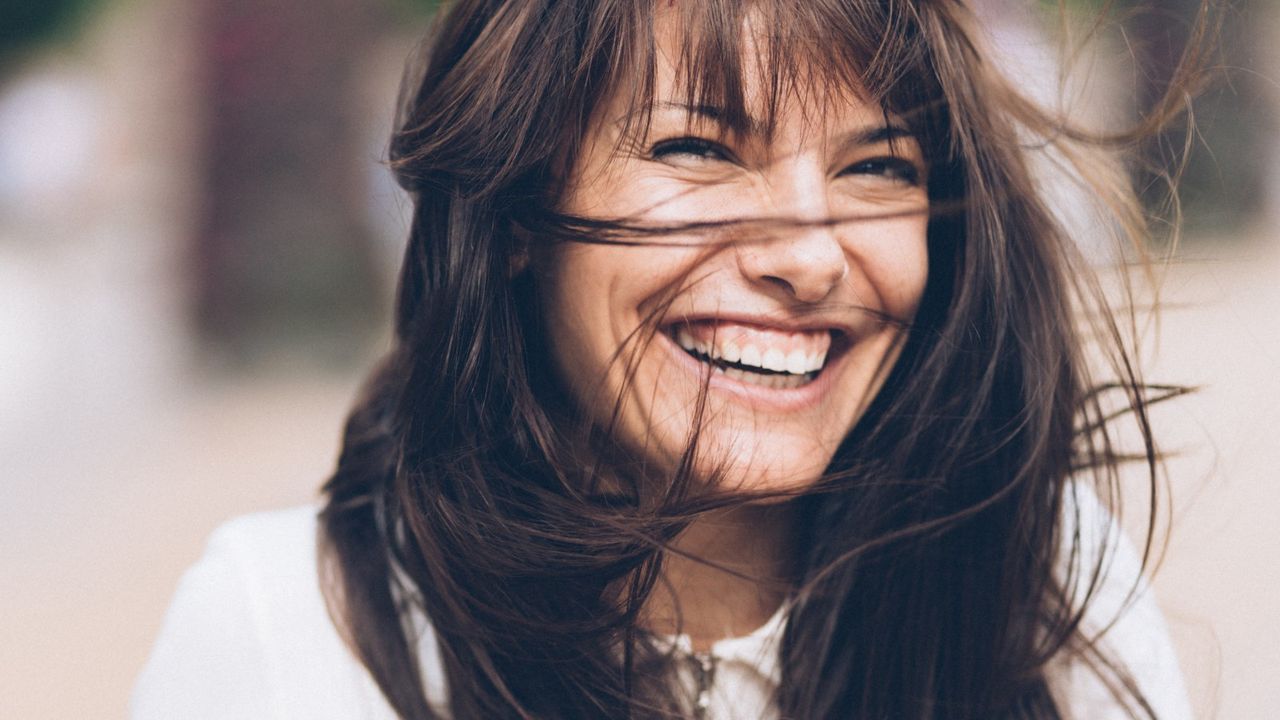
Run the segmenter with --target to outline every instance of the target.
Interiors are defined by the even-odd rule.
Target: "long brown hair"
[[[702,1],[676,4],[686,29],[680,67],[691,102],[722,108],[725,128],[738,131],[748,121],[740,31],[745,12],[761,13],[767,33],[766,126],[790,82],[860,89],[910,126],[930,161],[929,283],[896,365],[817,485],[792,501],[805,519],[781,654],[778,709],[785,718],[926,718],[1057,717],[1043,670],[1065,652],[1095,668],[1135,717],[1154,714],[1138,688],[1083,635],[1079,624],[1103,564],[1083,568],[1078,538],[1063,533],[1064,496],[1089,480],[1104,499],[1115,496],[1123,454],[1112,441],[1115,399],[1138,422],[1155,502],[1157,456],[1144,410],[1154,398],[1132,358],[1125,316],[1110,311],[1093,273],[1037,191],[1026,148],[1048,146],[1108,202],[1117,236],[1139,248],[1146,228],[1123,168],[1109,158],[1174,112],[1176,93],[1130,133],[1103,138],[1083,132],[1024,99],[990,64],[970,10],[955,0]],[[609,421],[579,416],[549,368],[534,273],[518,271],[520,258],[534,242],[659,242],[664,229],[558,213],[563,181],[598,110],[611,98],[628,101],[639,126],[653,91],[655,0],[461,0],[442,10],[431,33],[424,70],[408,87],[390,160],[416,205],[398,293],[395,346],[372,377],[350,417],[322,516],[322,573],[335,619],[395,710],[404,718],[632,718],[678,716],[688,708],[670,692],[669,661],[636,622],[672,539],[703,512],[752,498],[698,494],[689,462],[666,487],[638,480],[613,493],[588,492],[612,446]],[[415,623],[426,617],[434,628],[448,689],[447,697],[427,697],[420,672]],[[1103,366],[1085,356],[1088,343],[1102,349]],[[1064,574],[1055,561],[1063,552],[1073,559]],[[1175,81],[1183,91],[1196,81],[1185,73]],[[624,461],[607,470],[625,477]]]

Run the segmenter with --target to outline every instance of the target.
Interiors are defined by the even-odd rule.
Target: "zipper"
[[[712,653],[695,653],[691,655],[697,693],[693,710],[693,716],[695,720],[706,720],[711,703],[711,689],[714,682],[717,659]]]

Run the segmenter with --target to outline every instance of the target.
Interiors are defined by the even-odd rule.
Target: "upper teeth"
[[[686,350],[712,358],[773,371],[801,375],[821,370],[826,360],[827,351],[807,353],[798,349],[787,351],[774,347],[760,347],[754,344],[741,343],[735,340],[726,338],[717,338],[714,343],[697,340],[685,329],[679,329],[676,334],[677,343]]]

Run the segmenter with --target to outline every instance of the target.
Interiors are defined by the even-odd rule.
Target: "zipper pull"
[[[693,653],[691,657],[694,665],[694,673],[697,686],[697,695],[694,707],[694,720],[705,720],[711,703],[710,691],[714,682],[717,658],[713,654],[709,653]]]

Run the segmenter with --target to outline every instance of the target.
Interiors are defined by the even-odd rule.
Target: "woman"
[[[399,292],[395,345],[355,408],[317,526],[314,510],[239,520],[216,534],[206,558],[187,576],[134,702],[137,717],[912,718],[1188,717],[1175,659],[1131,548],[1121,543],[1092,492],[1114,494],[1121,453],[1110,441],[1107,387],[1116,388],[1148,441],[1143,409],[1150,399],[1075,247],[1036,192],[1026,147],[1047,144],[1110,201],[1117,224],[1139,239],[1132,192],[1086,137],[1026,104],[984,61],[978,32],[963,2],[834,2],[459,1],[442,12],[392,145],[393,166],[416,206]],[[1098,331],[1114,368],[1103,376],[1085,360],[1085,335]]]

